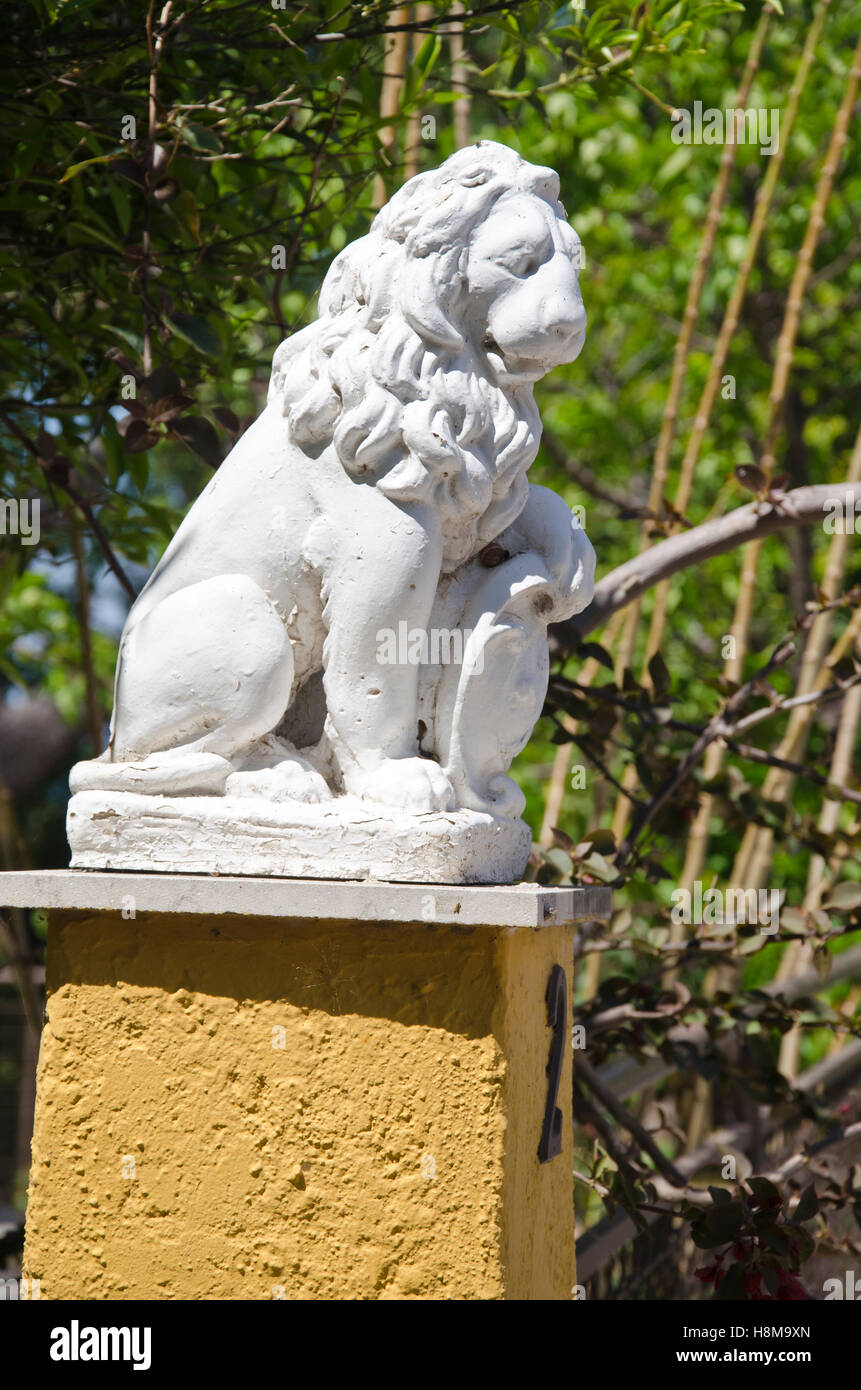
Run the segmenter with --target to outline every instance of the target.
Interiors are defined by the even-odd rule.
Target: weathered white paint
[[[337,256],[320,291],[320,318],[277,348],[267,408],[236,446],[190,511],[130,614],[121,643],[110,744],[102,758],[73,768],[69,829],[75,864],[93,867],[210,868],[236,872],[464,881],[517,879],[529,854],[521,791],[506,773],[539,716],[547,686],[547,625],[581,611],[593,597],[594,551],[565,502],[526,479],[541,434],[532,385],[553,367],[577,357],[587,323],[579,290],[580,244],[558,200],[558,177],[492,142],[481,142],[408,182],[376,217],[369,233]],[[381,632],[460,633],[463,659],[433,663],[381,657]]]

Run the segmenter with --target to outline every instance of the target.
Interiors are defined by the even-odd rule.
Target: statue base
[[[66,824],[74,868],[382,881],[435,884],[507,884],[521,880],[531,849],[531,831],[523,821],[470,810],[416,814],[380,811],[349,795],[324,803],[279,802],[239,796],[157,796],[127,792],[81,791],[70,799]]]

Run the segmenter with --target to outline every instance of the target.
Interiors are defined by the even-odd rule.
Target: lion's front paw
[[[455,796],[448,778],[435,761],[416,757],[399,759],[389,759],[372,769],[353,767],[345,776],[345,784],[348,791],[362,798],[391,808],[403,809],[415,813],[454,810]]]

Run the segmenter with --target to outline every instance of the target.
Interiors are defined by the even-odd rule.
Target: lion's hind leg
[[[293,656],[289,636],[277,610],[262,589],[246,575],[234,574],[207,579],[167,596],[135,623],[133,614],[121,647],[110,760],[78,765],[72,788],[124,789],[167,794],[223,791],[228,777],[251,749],[278,724],[288,706],[293,683]]]

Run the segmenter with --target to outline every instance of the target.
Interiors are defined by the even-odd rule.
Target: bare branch
[[[662,808],[683,783],[697,763],[705,750],[714,740],[732,732],[734,726],[733,718],[744,706],[763,678],[788,661],[795,651],[795,642],[786,639],[774,651],[765,665],[727,700],[723,708],[714,716],[691,748],[647,804],[638,811],[628,835],[617,849],[616,862],[621,870],[639,837]]]
[[[597,1072],[585,1058],[575,1049],[573,1056],[574,1069],[577,1080],[588,1088],[600,1103],[616,1121],[627,1129],[641,1150],[651,1157],[657,1169],[675,1189],[684,1188],[685,1180],[648,1132],[602,1082]]]
[[[722,517],[711,520],[664,541],[616,568],[597,584],[592,603],[584,612],[550,629],[561,642],[570,647],[604,625],[613,613],[631,603],[647,590],[664,579],[752,541],[795,526],[809,526],[823,521],[828,507],[840,502],[847,510],[852,525],[853,507],[861,513],[861,483],[846,482],[797,488],[767,502],[756,500]]]

